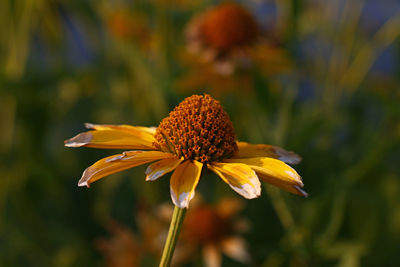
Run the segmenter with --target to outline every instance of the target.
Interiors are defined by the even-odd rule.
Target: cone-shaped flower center
[[[205,163],[216,161],[231,157],[238,149],[236,142],[236,138],[232,123],[228,115],[223,109],[219,102],[208,95],[201,96],[194,95],[185,99],[165,118],[161,122],[156,131],[156,141],[154,145],[163,151],[175,154],[179,157],[183,157],[186,159],[193,159]]]
[[[230,3],[228,4],[223,4],[208,11],[205,15],[201,28],[201,32],[205,43],[219,50],[229,50],[237,46],[249,45],[254,41],[257,35],[257,25],[251,14],[238,4]]]

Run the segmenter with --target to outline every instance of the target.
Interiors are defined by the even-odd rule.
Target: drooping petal
[[[89,187],[91,183],[111,174],[118,172],[134,167],[157,160],[169,157],[174,157],[174,155],[157,151],[129,151],[122,154],[107,157],[100,160],[95,163],[91,166],[86,169],[78,183],[78,186],[85,186]]]
[[[261,192],[261,186],[258,178],[255,172],[249,167],[244,164],[236,163],[213,163],[208,165],[208,168],[214,172],[234,190],[241,195],[246,198],[250,199],[255,198],[259,196]]]
[[[217,244],[208,244],[204,246],[202,251],[203,257],[204,262],[206,267],[221,267],[222,257],[220,250],[216,245]]]
[[[224,253],[231,258],[236,260],[245,264],[249,263],[251,258],[246,248],[246,243],[242,238],[238,237],[231,237],[224,239],[221,243],[221,248]]]
[[[247,165],[255,171],[260,179],[265,182],[269,183],[289,192],[306,197],[307,193],[300,189],[303,185],[301,178],[295,170],[283,162],[279,160],[268,157],[257,157],[255,158],[240,158],[242,159],[233,158],[224,160],[224,162],[235,163],[241,163]]]
[[[244,142],[237,142],[239,150],[234,156],[234,158],[244,158],[265,157],[269,157],[278,159],[286,163],[294,165],[299,163],[302,159],[300,156],[293,152],[286,151],[285,149],[275,146],[264,144],[251,144]]]
[[[191,199],[195,196],[195,189],[198,183],[200,177],[203,164],[195,160],[193,161],[187,160],[179,165],[172,174],[170,184],[170,191],[172,200],[175,205],[181,208],[187,208]]]
[[[165,174],[170,172],[177,168],[180,163],[181,163],[183,159],[175,158],[168,158],[156,162],[149,165],[146,171],[146,181],[153,181],[157,179]]]
[[[125,125],[98,125],[86,123],[85,126],[89,129],[93,129],[90,131],[81,133],[72,138],[65,141],[65,146],[70,147],[81,147],[83,146],[96,148],[119,149],[154,149],[153,144],[155,140],[154,133],[154,128],[141,127]]]

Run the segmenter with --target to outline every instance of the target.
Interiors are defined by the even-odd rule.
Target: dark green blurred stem
[[[273,187],[265,185],[264,187],[272,203],[274,209],[283,227],[288,235],[290,240],[293,245],[297,245],[301,243],[301,237],[295,233],[295,221],[290,210],[283,197],[281,193],[280,189]],[[295,98],[297,93],[297,78],[293,78],[293,81],[287,91],[287,95],[280,106],[279,115],[279,121],[278,125],[274,129],[274,133],[272,137],[274,144],[280,146],[283,144],[287,134],[290,123],[291,117],[291,111],[293,104]]]
[[[332,42],[333,48],[330,58],[327,65],[327,72],[324,87],[322,94],[323,107],[328,115],[335,109],[342,94],[343,86],[340,85],[340,76],[342,75],[346,76],[348,74],[343,74],[343,69],[348,68],[350,61],[350,57],[341,60],[341,55],[343,52],[343,47],[347,47],[351,50],[356,39],[359,20],[364,5],[364,1],[358,1],[357,3],[350,1],[345,1],[343,7],[339,3],[333,4],[334,13],[339,13],[341,17],[339,25],[336,28],[336,32],[334,33]]]
[[[363,157],[351,168],[343,174],[343,179],[344,183],[338,188],[333,201],[331,210],[331,214],[329,218],[328,223],[324,231],[317,240],[318,247],[324,248],[328,246],[337,236],[342,226],[345,216],[346,206],[352,186],[358,182],[375,168],[380,165],[384,156],[394,145],[395,141],[391,139],[380,138],[385,135],[385,128],[381,127],[382,130],[376,133],[371,139],[371,144],[375,144],[375,146],[371,147],[368,153]]]
[[[170,86],[171,82],[171,68],[170,61],[171,63],[172,46],[176,45],[173,34],[174,34],[173,30],[172,19],[170,13],[170,7],[162,5],[156,5],[156,14],[157,14],[156,18],[159,31],[159,35],[161,36],[160,41],[161,54],[158,60],[158,64],[159,70],[162,75],[162,87],[165,91]]]
[[[169,229],[168,235],[165,244],[162,256],[160,262],[160,267],[166,267],[170,266],[173,255],[178,238],[180,231],[186,212],[186,208],[180,208],[176,206],[175,206]]]
[[[297,0],[275,0],[276,5],[278,14],[277,15],[277,23],[278,31],[284,32],[284,40],[286,44],[288,49],[294,54],[296,47],[296,43],[298,39],[298,30],[299,20],[303,7],[303,1]]]
[[[274,187],[268,186],[265,185],[264,187],[266,191],[272,202],[273,208],[274,208],[281,223],[286,231],[287,231],[291,230],[294,226],[294,221],[290,211],[285,202],[279,191],[280,189]]]

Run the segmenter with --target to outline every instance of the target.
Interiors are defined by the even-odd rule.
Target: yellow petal
[[[65,141],[65,146],[70,147],[82,147],[82,146],[98,148],[119,149],[154,149],[153,144],[155,140],[154,133],[154,128],[140,127],[125,125],[98,125],[86,123],[85,126],[90,129],[94,130],[82,133],[81,133],[74,137]]]
[[[231,188],[244,197],[250,199],[255,198],[259,196],[261,192],[261,186],[258,178],[255,172],[249,167],[244,164],[236,163],[213,163],[209,165],[208,164],[208,168],[215,172],[220,178],[228,184]]]
[[[170,172],[177,168],[178,166],[182,161],[182,159],[176,158],[167,158],[151,164],[152,165],[149,165],[146,171],[146,181],[153,181],[157,179],[165,174]]]
[[[286,151],[282,148],[275,146],[264,144],[251,144],[244,142],[237,142],[239,150],[235,155],[234,158],[244,158],[265,157],[269,157],[278,159],[286,163],[294,165],[299,163],[302,159],[300,156],[293,152]]]
[[[187,160],[178,166],[173,173],[171,177],[170,186],[170,191],[172,200],[175,205],[181,208],[187,208],[191,199],[195,196],[195,189],[198,183],[200,177],[203,164],[195,160],[193,161]]]
[[[78,183],[78,186],[85,186],[89,187],[91,183],[111,174],[144,164],[150,162],[164,158],[168,157],[174,157],[174,155],[157,151],[129,151],[122,154],[112,156],[104,158],[98,161],[94,164],[86,169]]]
[[[141,133],[144,137],[147,134],[154,136],[156,132],[156,127],[144,127],[140,126],[122,125],[117,125],[99,124],[85,123],[85,127],[89,129],[100,130],[124,130],[129,132],[130,131],[140,131],[139,136]]]
[[[283,162],[279,160],[267,157],[257,157],[255,158],[245,158],[239,159],[235,158],[229,159],[224,160],[224,162],[236,163],[240,163],[245,164],[252,168],[257,174],[259,178],[263,181],[279,187],[289,192],[299,195],[303,196],[307,196],[307,193],[300,189],[303,185],[301,178],[295,170]]]
[[[108,159],[108,162],[117,161],[131,162],[135,162],[139,160],[149,160],[153,161],[161,159],[173,158],[177,157],[176,156],[172,154],[159,151],[126,151],[119,155],[117,155]]]

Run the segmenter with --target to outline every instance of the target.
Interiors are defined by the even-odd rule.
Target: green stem
[[[171,263],[172,258],[178,238],[180,231],[186,212],[186,208],[180,208],[176,206],[175,206],[173,214],[171,221],[169,230],[167,238],[165,244],[159,267],[169,267]]]

